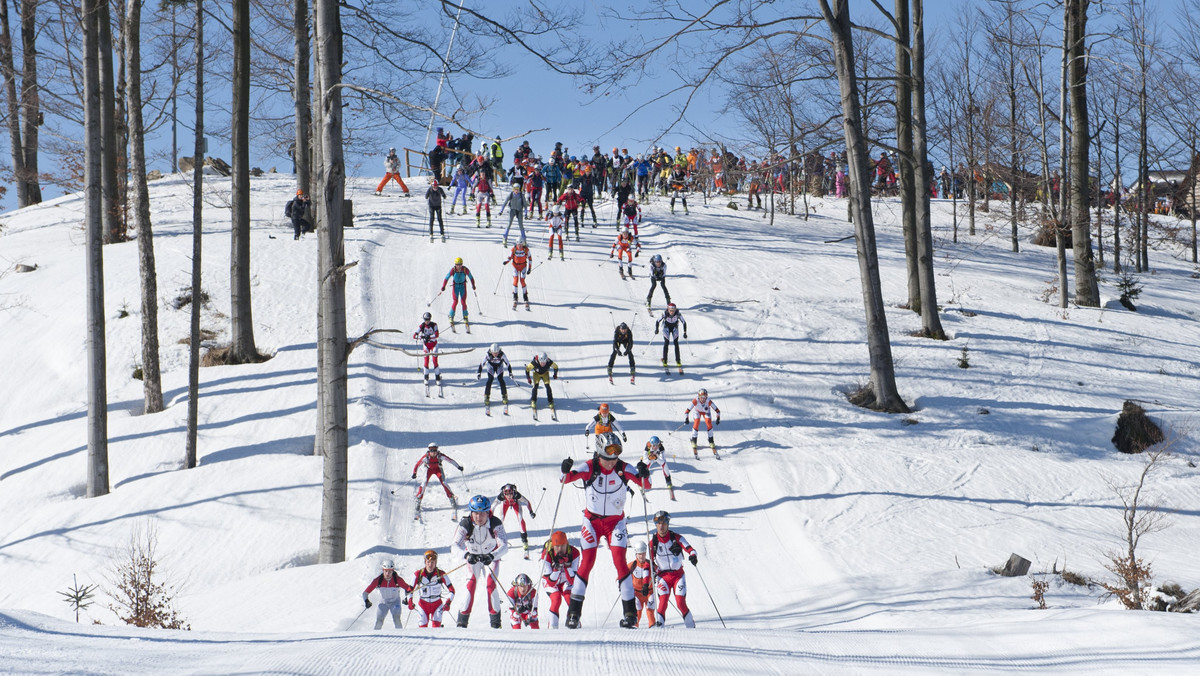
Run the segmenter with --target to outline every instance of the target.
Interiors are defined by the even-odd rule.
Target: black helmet
[[[671,518],[669,513],[665,510],[661,510],[656,512],[653,518],[654,523],[669,523]]]
[[[623,322],[618,325],[617,329],[628,331],[629,329],[628,325]]]
[[[426,322],[430,321],[432,318],[432,316],[430,312],[425,312],[422,316],[422,320]]]

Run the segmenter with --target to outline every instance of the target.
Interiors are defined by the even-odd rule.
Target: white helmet
[[[492,343],[489,349],[489,354],[497,354],[501,352],[500,346],[496,343]]]
[[[620,437],[616,434],[612,432],[607,432],[596,435],[595,440],[596,447],[595,452],[599,457],[606,459],[617,459],[623,450]]]
[[[646,542],[642,540],[639,540],[634,543],[633,549],[635,554],[647,554],[647,546]]]
[[[538,357],[540,364],[547,364],[551,361],[546,352],[541,352]]]
[[[380,566],[384,570],[394,570],[394,564],[392,559],[385,559]]]

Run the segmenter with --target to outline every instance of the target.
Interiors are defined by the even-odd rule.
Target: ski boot
[[[436,383],[438,387],[439,395],[438,393],[439,398],[444,398],[444,387],[442,381],[442,377],[440,373],[436,375]]]
[[[530,399],[530,406],[532,410],[532,416],[535,421],[539,420],[538,419],[537,412],[537,403],[535,399]]]
[[[505,415],[509,415],[509,402],[507,396],[504,396],[502,401],[504,406],[503,413]]]
[[[694,456],[698,458],[698,446],[697,441],[694,437],[691,441],[691,449],[693,452]]]
[[[488,213],[486,219],[486,223],[487,223],[486,227],[488,228],[492,227],[491,216],[490,218],[490,213]]]
[[[647,308],[651,308],[652,307],[652,303],[651,298],[648,297],[646,301],[646,304]]]
[[[552,402],[549,405],[549,407],[551,412],[552,420],[557,421],[557,417],[554,405]]]
[[[523,299],[525,306],[526,310],[530,310],[530,303],[527,291],[523,293]]]
[[[566,627],[570,629],[578,629],[580,626],[580,620],[583,598],[572,596],[568,604],[566,622]]]
[[[468,626],[470,614],[461,612],[458,614],[456,626],[460,628],[467,628]]]
[[[491,417],[490,406],[490,396],[486,395],[484,401],[485,407],[485,414]],[[693,440],[693,451],[695,448],[695,443]]]
[[[469,334],[470,332],[470,322],[468,317],[464,314],[463,318],[463,322],[467,333]]]
[[[551,249],[548,255],[548,256],[547,260],[551,260],[553,257],[553,250]]]
[[[663,358],[661,363],[664,368],[669,370],[668,363],[666,358]]]
[[[630,376],[630,380],[631,384],[635,384],[636,374],[635,372],[631,370]]]
[[[476,217],[477,223],[477,228],[481,228],[482,227],[481,223],[481,219],[479,214],[477,214],[477,219]]]
[[[613,385],[613,368],[608,366],[607,371],[608,379],[611,385],[612,383]]]
[[[521,537],[523,545],[524,557],[527,560],[529,560],[529,555],[530,545],[529,547],[528,537],[526,533],[522,533]]]
[[[501,617],[500,613],[496,612],[497,613],[490,613],[490,627],[494,629],[501,629]]]
[[[677,361],[676,365],[678,372],[679,375],[683,375],[684,371],[683,370],[682,363]]]
[[[565,255],[561,249],[560,252],[560,261],[565,261]]]
[[[628,628],[632,629],[637,627],[638,620],[637,615],[636,604],[634,599],[622,600],[623,613],[623,617],[619,625],[624,628]]]
[[[517,309],[518,301],[518,295],[516,291],[514,291],[512,295],[513,295],[513,305],[512,309],[515,310]]]
[[[710,448],[715,456],[717,453],[717,448],[714,439],[711,437],[709,437],[708,442]]]
[[[508,240],[506,236],[503,240],[502,246],[507,247],[508,247]]]
[[[623,266],[619,266],[619,270],[620,274],[622,280],[626,280],[626,278],[625,271]]]

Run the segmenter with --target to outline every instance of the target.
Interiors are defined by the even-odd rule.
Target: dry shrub
[[[114,588],[106,592],[112,600],[109,607],[123,622],[140,627],[147,627],[190,630],[190,626],[184,621],[174,606],[176,591],[173,586],[163,580],[159,568],[156,531],[151,527],[135,527],[131,533],[129,542],[115,563],[110,582]]]

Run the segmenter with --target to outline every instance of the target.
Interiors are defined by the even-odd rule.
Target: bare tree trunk
[[[337,563],[345,560],[348,481],[348,455],[347,360],[343,218],[345,177],[342,144],[342,99],[340,90],[342,45],[340,14],[337,0],[315,0],[314,25],[317,41],[317,64],[321,86],[316,97],[321,113],[321,129],[323,164],[318,196],[323,205],[324,220],[318,221],[319,279],[318,351],[322,356],[318,379],[325,392],[318,411],[325,454],[321,529],[318,563]]]
[[[24,155],[25,180],[29,204],[39,204],[42,200],[39,173],[39,128],[42,123],[42,112],[40,108],[40,84],[38,80],[38,64],[36,40],[37,30],[36,20],[38,0],[20,0],[20,6],[23,55],[23,66],[21,96],[21,103],[23,131],[22,143]]]
[[[204,133],[204,89],[203,85],[204,65],[203,27],[204,17],[204,0],[196,0],[194,36],[195,70],[195,102],[193,196],[193,217],[190,322],[190,338],[189,353],[187,431],[185,466],[190,469],[196,467],[198,452],[198,415],[200,343],[201,275],[203,195]]]
[[[320,411],[325,410],[325,402],[326,388],[323,379],[317,378],[317,415],[315,421],[314,456],[325,457],[325,445],[324,422]],[[313,161],[311,167],[313,173],[312,184],[315,190],[320,191],[326,183],[325,161],[322,146],[323,133],[314,133],[311,137],[313,149]],[[318,223],[329,222],[325,209],[325,201],[314,194],[311,205],[313,210],[314,226]],[[316,66],[312,72],[314,96],[319,97],[324,88],[322,84],[322,70]],[[313,113],[315,125],[313,130],[320,130],[324,128],[322,104],[318,97]],[[317,349],[317,373],[325,373],[325,351]],[[314,28],[312,55],[317,56],[316,37]]]
[[[232,212],[230,274],[231,301],[229,362],[234,364],[255,362],[259,359],[253,333],[250,263],[250,199],[248,126],[250,98],[249,88],[250,74],[250,29],[249,0],[233,0],[232,35],[234,43],[232,109],[232,185],[231,198]]]
[[[16,80],[15,65],[11,35],[7,0],[0,0],[0,74],[2,74],[7,102],[7,123],[10,140],[10,148],[17,191],[17,203],[20,208],[30,205],[27,176],[28,172],[25,166],[25,157],[21,134],[21,113]]]
[[[1116,183],[1113,210],[1114,223],[1113,228],[1113,274],[1121,274],[1121,250],[1120,217],[1124,188],[1121,177],[1120,150],[1120,117],[1117,97],[1113,97],[1114,145],[1114,183]]]
[[[120,224],[120,208],[118,197],[116,110],[115,105],[115,90],[113,68],[113,46],[109,0],[102,0],[97,4],[98,10],[101,90],[100,90],[102,114],[101,124],[102,144],[102,175],[104,202],[105,244],[124,241],[125,237]]]
[[[312,186],[311,170],[312,152],[311,146],[312,116],[310,97],[310,37],[308,23],[308,0],[294,0],[294,55],[295,137],[294,158],[297,189],[310,193]]]
[[[127,0],[126,27],[126,60],[129,77],[126,91],[130,133],[130,158],[134,197],[133,202],[134,225],[138,242],[141,289],[142,349],[142,377],[145,413],[155,413],[163,410],[163,402],[159,358],[157,287],[154,250],[147,181],[141,91],[141,71],[140,48],[141,0]]]
[[[116,85],[114,91],[114,153],[116,182],[115,201],[117,205],[116,222],[123,241],[129,239],[128,229],[129,221],[129,196],[128,192],[129,180],[128,131],[126,103],[126,65],[123,56],[126,50],[127,31],[121,9],[120,0],[109,0],[117,9],[117,23],[118,28],[117,43],[114,47],[114,56],[116,60]]]
[[[851,191],[853,197],[855,234],[866,318],[866,329],[870,363],[870,383],[875,400],[874,409],[890,412],[906,412],[910,410],[897,392],[880,279],[875,236],[872,217],[867,159],[854,65],[854,56],[848,0],[834,0],[836,10],[830,10],[829,0],[819,0],[822,13],[830,31],[840,89]]]
[[[1009,101],[1010,183],[1009,188],[1011,239],[1011,252],[1019,252],[1017,201],[1016,197],[1019,155],[1018,157],[1017,125],[1016,54],[1012,39],[1007,41],[1009,54],[1008,65],[1007,85]],[[1011,14],[1012,8],[1008,6],[1010,29],[1013,18]],[[990,185],[985,185],[985,192],[990,193]]]
[[[1070,143],[1067,132],[1069,113],[1067,100],[1069,96],[1067,81],[1070,56],[1070,26],[1069,8],[1064,7],[1063,41],[1060,64],[1059,94],[1060,98],[1059,133],[1059,171],[1060,175],[1059,188],[1060,205],[1055,226],[1056,259],[1058,268],[1059,292],[1059,308],[1068,307],[1069,289],[1065,248],[1065,230],[1069,217],[1069,206],[1067,198],[1070,170],[1067,164],[1067,156]]]
[[[99,3],[104,0],[81,0],[83,36],[85,141],[85,217],[87,245],[87,338],[88,372],[88,462],[87,497],[105,496],[109,491],[107,432],[106,353],[103,259],[103,207],[101,129],[102,109],[100,91]]]
[[[926,90],[923,0],[912,0],[912,45],[913,49],[912,68],[912,149],[914,180],[916,192],[914,221],[918,279],[921,302],[922,332],[924,336],[941,340],[946,339],[938,311],[933,255],[930,196],[931,177],[929,171],[925,94]]]
[[[1089,197],[1089,126],[1087,96],[1085,38],[1089,0],[1066,0],[1070,30],[1070,58],[1068,70],[1072,127],[1071,162],[1071,202],[1074,269],[1076,291],[1075,302],[1083,307],[1099,307],[1100,300],[1091,240]]]
[[[914,179],[912,100],[912,69],[910,56],[909,13],[909,0],[895,0],[895,16],[897,31],[897,41],[895,47],[896,75],[896,131],[899,162],[896,168],[899,173],[903,238],[905,247],[906,275],[909,309],[919,314],[923,312],[917,259],[916,206],[917,196]]]

